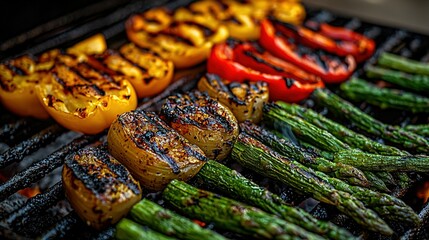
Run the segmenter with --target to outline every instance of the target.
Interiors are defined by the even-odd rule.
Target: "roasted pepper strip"
[[[356,68],[356,63],[352,55],[347,55],[342,61],[339,57],[328,54],[319,50],[315,51],[307,47],[297,44],[295,39],[280,36],[276,34],[279,28],[277,23],[273,23],[268,20],[263,20],[261,24],[261,36],[259,40],[260,44],[274,55],[287,61],[309,72],[321,77],[325,83],[338,83],[348,79]]]
[[[176,68],[184,68],[193,66],[202,62],[208,57],[213,44],[224,41],[228,36],[228,31],[225,26],[216,23],[211,21],[191,21],[186,16],[176,16],[176,20],[165,11],[167,10],[158,9],[153,9],[141,14],[132,16],[126,23],[126,31],[129,39],[137,45],[141,47],[150,49],[166,59],[173,61]],[[181,17],[186,18],[180,20]]]
[[[4,63],[0,65],[0,100],[6,109],[20,116],[29,116],[41,119],[47,119],[49,115],[40,103],[34,91],[34,87],[42,81],[44,73],[39,71],[37,62],[29,56],[22,56]]]
[[[95,134],[101,132],[111,124],[118,114],[135,109],[137,105],[137,99],[136,94],[130,82],[126,80],[123,76],[116,75],[112,75],[112,70],[108,70],[104,67],[97,68],[94,66],[102,66],[102,63],[96,64],[93,63],[94,59],[88,60],[85,55],[62,55],[58,54],[55,65],[44,82],[36,86],[36,92],[40,101],[51,116],[60,124],[69,129],[89,134]]]
[[[322,49],[331,53],[344,57],[351,54],[356,60],[357,62],[361,62],[369,58],[375,52],[375,43],[372,39],[368,38],[363,35],[346,28],[332,26],[325,23],[320,23],[309,21],[304,24],[308,27],[298,26],[282,23],[279,27],[280,32],[286,36],[296,39],[303,43],[312,47],[313,48]]]
[[[251,68],[246,67],[235,61],[233,47],[225,43],[221,44],[218,44],[213,47],[211,54],[208,60],[207,69],[209,73],[214,73],[218,75],[222,78],[231,81],[237,81],[242,82],[247,80],[252,81],[263,81],[269,83],[270,99],[275,100],[281,100],[289,102],[298,102],[308,97],[312,93],[314,89],[325,86],[321,81],[307,83],[298,81],[279,75],[267,74]]]
[[[257,45],[253,45],[249,43],[238,44],[234,49],[234,59],[239,63],[245,66],[259,71],[264,73],[276,75],[280,75],[284,77],[291,78],[301,81],[301,82],[316,83],[321,81],[321,78],[313,74],[308,73],[292,64],[285,61],[274,56]]]

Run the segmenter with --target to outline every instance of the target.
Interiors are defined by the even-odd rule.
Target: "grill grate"
[[[113,227],[98,233],[86,226],[78,217],[65,200],[61,182],[58,182],[58,174],[65,156],[83,147],[99,141],[105,141],[106,132],[92,136],[67,133],[65,129],[50,121],[43,122],[25,118],[18,118],[6,112],[0,118],[0,152],[0,167],[2,174],[10,178],[0,186],[0,233],[6,238],[34,238],[39,236],[43,239],[61,238],[70,239],[82,238],[99,239],[110,239],[113,234]],[[423,61],[429,61],[429,37],[404,31],[363,22],[356,18],[349,18],[335,15],[329,12],[316,9],[307,9],[308,19],[319,22],[323,21],[334,25],[343,26],[358,31],[375,40],[377,44],[376,54],[365,64],[373,64],[380,53],[386,51]],[[73,26],[41,43],[23,51],[36,54],[51,48],[73,43],[77,39],[96,32],[102,32],[107,38],[110,46],[119,46],[126,41],[123,31],[124,19],[134,12],[140,12],[147,8],[166,3],[168,1],[158,1],[154,3],[144,1],[127,5],[109,14],[101,16],[80,26]],[[341,214],[333,207],[313,200],[294,192],[288,187],[263,177],[234,163],[229,163],[229,167],[233,168],[262,186],[279,195],[287,202],[305,209],[318,218],[330,221],[351,231],[354,235],[369,239],[391,239],[372,233],[367,232],[347,217]],[[429,204],[416,203],[412,188],[402,189],[398,188],[392,192],[414,207],[423,221],[422,225],[414,229],[406,229],[400,225],[394,226],[402,236],[393,236],[392,239],[421,239],[429,237],[424,228],[428,225],[429,211]],[[383,110],[361,103],[361,108],[375,117],[392,124],[404,124],[428,121],[427,116],[398,111]],[[158,111],[161,100],[176,91],[186,91],[194,88],[201,71],[180,79],[171,85],[166,91],[152,99],[145,99],[138,108]],[[16,193],[19,190],[43,182],[47,182],[46,187],[41,187],[42,193],[26,201],[24,197]],[[171,8],[184,5],[191,1],[175,1],[165,5]],[[63,137],[60,149],[51,149],[52,143]],[[41,157],[34,153],[41,149],[49,151],[47,156]],[[414,174],[410,177],[420,183],[425,177]],[[148,198],[160,201],[159,194],[149,194]],[[355,74],[361,77],[365,66],[361,66]],[[314,102],[310,99],[305,102],[306,106],[314,107]],[[26,167],[20,167],[25,160],[31,161]],[[239,237],[230,233],[223,233],[227,236],[234,238]],[[12,49],[7,57],[12,57],[16,50]],[[317,109],[325,113],[327,109]],[[12,172],[11,176],[6,174]]]

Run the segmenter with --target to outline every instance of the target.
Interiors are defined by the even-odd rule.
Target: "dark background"
[[[36,0],[32,1],[26,0],[0,0],[0,43],[19,34],[30,30],[35,27],[64,15],[91,5],[99,3],[110,3],[110,5],[118,4],[118,6],[125,3],[130,2],[130,0],[115,0],[111,1],[89,0],[70,0],[66,1],[56,0]]]

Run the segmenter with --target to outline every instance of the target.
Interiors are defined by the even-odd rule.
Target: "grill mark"
[[[207,93],[203,93],[197,91],[187,94],[178,94],[171,96],[166,100],[165,107],[162,108],[161,111],[167,118],[168,120],[173,122],[178,121],[183,124],[187,124],[194,125],[198,127],[203,127],[201,122],[196,121],[195,119],[189,118],[185,118],[182,116],[190,115],[198,113],[206,114],[212,117],[205,119],[206,125],[207,126],[215,125],[217,123],[227,131],[231,131],[234,129],[231,123],[224,116],[220,115],[217,111],[219,107],[218,102],[208,96]],[[195,104],[202,101],[204,103]]]
[[[224,92],[227,93],[229,99],[240,105],[245,105],[245,101],[243,101],[237,98],[237,96],[233,94],[231,90],[234,86],[233,86],[235,82],[229,84],[229,86],[227,86],[223,83],[218,75],[214,74],[206,74],[206,77],[209,83],[209,84],[213,86],[212,82],[216,82],[218,87]],[[241,85],[237,83],[239,86],[240,88],[241,86]]]
[[[255,55],[255,54],[250,51],[247,50],[243,52],[246,56],[250,57],[255,61],[259,63],[264,64],[278,72],[285,72],[284,69],[278,66],[272,64],[268,62],[264,59],[260,57]]]
[[[282,77],[283,81],[284,80],[287,87],[287,88],[291,88],[293,85],[295,81],[294,79],[285,77]]]
[[[136,67],[146,73],[148,72],[147,69],[139,65],[133,61],[132,61],[130,57],[128,57],[128,54],[126,55],[121,52],[119,52],[119,54],[123,59],[124,57],[124,60],[128,62],[135,67]]]
[[[149,148],[153,152],[163,161],[167,163],[171,168],[174,174],[180,174],[180,168],[174,158],[164,151],[163,146],[159,146],[156,142],[151,139],[154,137],[163,135],[167,135],[167,133],[173,131],[166,128],[166,126],[159,117],[152,113],[147,115],[145,111],[135,111],[136,114],[131,115],[133,121],[141,123],[142,122],[148,122],[152,126],[156,127],[157,131],[155,132],[147,130],[143,134],[141,133],[135,134],[132,138],[133,142],[141,149],[145,149]],[[126,128],[127,124],[122,117],[117,119],[123,127]],[[183,142],[180,137],[179,141]],[[176,132],[175,135],[179,135]]]
[[[140,194],[140,191],[136,181],[132,179],[130,174],[126,168],[118,162],[115,163],[112,157],[106,152],[99,149],[100,148],[88,147],[90,148],[81,149],[75,154],[67,156],[65,163],[72,171],[73,175],[83,183],[85,187],[91,191],[97,196],[103,195],[108,190],[115,186],[118,182],[127,186],[136,195]],[[113,172],[116,176],[108,174],[102,176],[97,172],[90,174],[90,170],[96,170],[106,168]],[[79,160],[84,156],[93,159],[95,163],[87,164],[89,163],[80,163]]]
[[[68,69],[73,72],[77,75],[85,82],[90,83],[88,84],[79,84],[71,86],[68,87],[68,88],[85,87],[91,88],[96,91],[96,93],[102,96],[105,96],[105,91],[100,88],[95,84],[92,84],[92,82],[83,76],[80,72],[80,71],[73,67]]]
[[[22,69],[14,65],[9,62],[6,62],[4,65],[15,74],[20,75],[22,76],[27,75],[26,71],[25,71]]]

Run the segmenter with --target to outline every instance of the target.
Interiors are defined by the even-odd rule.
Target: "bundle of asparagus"
[[[316,89],[313,94],[316,100],[321,104],[326,107],[332,112],[340,117],[346,118],[352,122],[360,130],[379,137],[385,140],[398,144],[407,149],[414,150],[420,153],[429,153],[429,141],[423,137],[414,133],[408,131],[398,126],[387,125],[373,118],[339,97],[333,93],[326,89]]]
[[[429,124],[422,124],[418,125],[409,125],[404,128],[407,130],[413,132],[422,136],[429,137]]]
[[[308,231],[333,239],[353,239],[354,237],[347,231],[338,227],[331,223],[318,220],[308,213],[299,208],[295,208],[286,204],[280,197],[270,192],[264,188],[247,179],[239,173],[215,161],[209,160],[200,171],[193,179],[198,185],[209,189],[213,189],[250,205],[257,207],[269,213],[274,214],[282,218],[288,222],[298,225]]]
[[[411,111],[415,113],[429,113],[429,98],[417,95],[413,93],[407,92],[401,90],[384,88],[377,87],[377,86],[364,80],[356,78],[353,78],[340,86],[341,90],[341,94],[347,98],[353,101],[365,101],[373,105],[375,105],[381,108],[388,108]]]
[[[275,216],[253,207],[248,206],[237,201],[220,196],[210,192],[201,190],[191,186],[184,182],[176,180],[174,180],[167,185],[162,195],[167,202],[189,217],[195,218],[205,222],[213,222],[216,228],[224,229],[255,238],[274,239],[323,239],[321,236],[311,233],[296,225],[285,221]]]
[[[258,172],[263,175],[280,181],[303,193],[312,195],[317,200],[336,206],[341,211],[354,219],[355,221],[373,231],[377,231],[386,234],[391,234],[392,230],[388,226],[371,208],[381,215],[391,220],[392,219],[403,221],[413,224],[417,224],[420,220],[413,210],[400,200],[389,195],[374,192],[364,188],[350,186],[342,181],[335,178],[329,177],[320,172],[315,172],[297,162],[285,158],[279,155],[260,142],[244,133],[241,133],[238,140],[234,146],[232,154],[233,159],[246,167]]]
[[[429,93],[429,64],[420,62],[389,53],[382,53],[378,60],[378,65],[383,66],[381,67],[371,66],[366,69],[366,73],[368,77],[375,78],[379,78],[387,82],[389,82],[402,87],[408,89],[419,92],[425,93]]]

